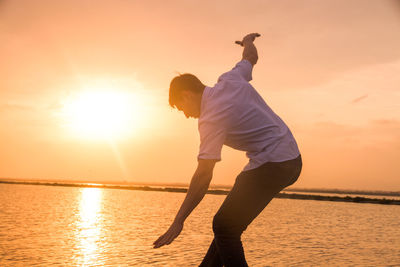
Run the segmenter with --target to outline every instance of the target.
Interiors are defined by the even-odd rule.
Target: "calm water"
[[[106,265],[129,266],[197,266],[205,254],[212,239],[211,221],[214,214],[226,196],[207,195],[185,223],[185,227],[181,234],[171,245],[156,249],[151,248],[153,241],[169,227],[185,195],[181,193],[157,192],[105,189],[26,185],[0,184],[0,266],[56,265],[69,266],[102,266]],[[242,238],[249,266],[400,266],[400,206],[282,199],[274,199],[270,204],[248,228]]]

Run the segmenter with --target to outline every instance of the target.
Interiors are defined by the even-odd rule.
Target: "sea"
[[[171,224],[185,196],[185,193],[129,190],[121,189],[74,187],[16,184],[0,184],[0,266],[198,266],[205,254],[213,238],[212,219],[226,195],[206,195],[203,200],[187,219],[183,230],[176,240],[169,245],[154,249],[152,244]],[[400,206],[360,203],[288,199],[274,199],[241,235],[248,266],[400,266]]]

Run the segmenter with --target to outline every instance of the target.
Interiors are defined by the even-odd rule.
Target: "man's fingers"
[[[154,248],[158,248],[162,246],[170,244],[180,233],[182,229],[183,226],[173,224],[173,226],[165,233],[161,236],[153,243],[154,247]]]
[[[162,239],[163,239],[164,235],[161,235],[153,244],[159,243]]]
[[[164,241],[164,244],[167,245],[168,245],[173,241],[174,237],[172,234],[170,234],[167,236],[166,237]]]
[[[235,41],[235,45],[236,44],[243,46],[243,43],[248,40],[254,41],[256,37],[260,37],[261,35],[258,33],[251,33],[249,34],[248,34],[244,37],[242,41]]]
[[[247,36],[253,41],[255,40],[255,38],[262,36],[258,33],[252,33]]]
[[[162,240],[158,241],[158,242],[154,244],[154,248],[158,248],[164,245],[165,243],[164,244],[163,240]]]
[[[154,247],[154,248],[158,248],[162,246],[170,244],[170,243],[177,237],[170,234],[165,234],[158,239],[158,240],[153,243]]]
[[[169,237],[166,244],[170,244],[177,236],[178,235],[173,235],[169,236]]]
[[[159,242],[162,237],[161,235],[157,240],[152,243],[154,244],[156,243]]]
[[[159,239],[153,243],[154,247],[154,248],[158,248],[162,246],[171,244],[173,240],[178,236],[176,235],[166,234],[162,236]]]
[[[153,244],[155,249],[156,248],[161,247],[161,246],[165,244],[164,243],[165,235],[160,236]]]
[[[257,37],[262,36],[258,33],[250,33],[252,34],[248,34],[248,36],[256,38],[254,37]]]
[[[241,41],[235,41],[235,45],[236,44],[243,46],[243,45]]]

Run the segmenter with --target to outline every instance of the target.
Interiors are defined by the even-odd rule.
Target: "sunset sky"
[[[233,43],[249,32],[259,32],[262,36],[256,40],[259,60],[253,71],[253,85],[277,114],[288,124],[298,143],[305,167],[295,187],[400,191],[400,0],[362,0],[198,1],[56,0],[0,0],[0,177],[12,178],[175,183],[189,183],[196,166],[199,141],[196,120],[186,119],[184,115],[168,106],[168,91],[170,80],[179,73],[194,73],[208,86],[213,86],[220,74],[231,69],[241,58],[242,48]],[[224,147],[221,161],[216,166],[212,183],[231,185],[247,161],[244,153]]]

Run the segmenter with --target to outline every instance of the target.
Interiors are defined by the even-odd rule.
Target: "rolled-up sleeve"
[[[244,59],[242,60],[236,64],[232,70],[223,74],[219,77],[218,82],[222,81],[223,80],[243,80],[243,79],[248,82],[252,80],[252,72],[253,66],[248,60]]]
[[[236,66],[231,70],[234,72],[235,72],[247,81],[251,81],[252,79],[252,72],[253,66],[248,60],[244,59],[236,64]]]
[[[220,161],[221,159],[221,152],[223,144],[225,139],[226,133],[225,129],[219,125],[215,123],[207,122],[203,122],[199,124],[200,140],[200,146],[199,150],[198,159],[214,159]]]

